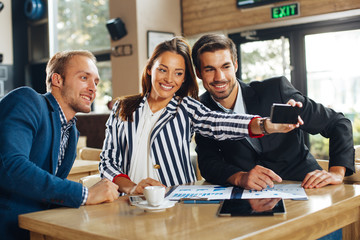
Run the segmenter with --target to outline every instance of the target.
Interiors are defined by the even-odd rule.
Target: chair
[[[77,155],[76,159],[79,159],[79,152],[81,148],[86,147],[86,145],[87,137],[85,136],[79,136],[79,140],[78,141],[76,151],[77,149]]]
[[[198,164],[198,158],[197,154],[195,150],[196,146],[195,137],[194,135],[190,143],[190,158],[193,168],[194,168],[197,180],[199,181],[204,179],[201,175],[201,173]]]
[[[89,160],[100,161],[100,154],[102,150],[97,148],[84,147],[79,150],[79,159],[84,160]]]
[[[101,180],[100,174],[94,174],[96,175],[91,175],[80,178],[79,182],[84,186],[88,188],[89,188],[94,185]]]
[[[356,145],[354,146],[355,150],[355,163],[360,163],[360,145]]]
[[[79,150],[79,159],[81,160],[85,160],[100,161],[100,154],[102,150],[97,148],[84,147]],[[89,188],[101,180],[100,174],[93,174],[95,175],[91,175],[80,178],[79,181],[81,184]]]

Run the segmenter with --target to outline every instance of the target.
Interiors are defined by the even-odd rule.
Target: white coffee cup
[[[145,186],[144,193],[145,197],[149,205],[156,207],[161,205],[164,200],[165,194],[165,187],[159,186],[147,186],[146,188]]]

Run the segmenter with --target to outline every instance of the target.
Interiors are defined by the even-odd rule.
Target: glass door
[[[290,53],[289,42],[288,38],[281,36],[280,38],[274,39],[251,42],[248,42],[240,45],[241,67],[241,78],[244,82],[259,81],[276,76],[286,76],[290,82],[291,80]]]
[[[282,75],[286,76],[298,90],[315,101],[342,113],[352,121],[353,127],[354,145],[360,145],[360,75],[359,67],[360,57],[360,36],[359,17],[352,17],[345,19],[340,19],[268,29],[228,34],[238,47],[238,56],[239,68],[237,76],[246,82]],[[319,135],[312,135],[306,134],[305,140],[315,158],[322,159],[328,159],[329,140]]]
[[[342,113],[352,121],[353,125],[354,145],[360,144],[360,73],[359,69],[360,57],[360,30],[343,31],[306,35],[305,39],[307,87],[308,96],[314,100]],[[310,136],[311,151],[318,159],[328,159],[328,149],[329,141],[320,135]]]

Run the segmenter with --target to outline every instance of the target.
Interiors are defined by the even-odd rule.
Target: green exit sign
[[[271,9],[271,13],[272,19],[278,19],[292,16],[296,16],[299,15],[299,5],[298,3],[295,3],[291,4],[285,5],[273,7]]]

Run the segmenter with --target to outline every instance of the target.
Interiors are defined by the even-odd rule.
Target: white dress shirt
[[[155,113],[152,112],[149,106],[148,101],[145,102],[144,110],[141,117],[140,117],[137,134],[137,139],[136,146],[133,146],[139,151],[135,151],[131,160],[130,165],[129,177],[134,183],[138,184],[141,180],[149,177],[159,181],[159,178],[154,168],[151,160],[150,151],[150,136],[155,124],[158,120],[164,109],[159,110]]]

